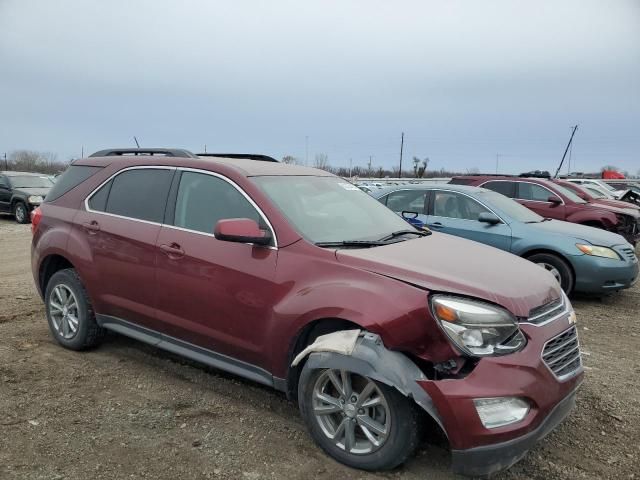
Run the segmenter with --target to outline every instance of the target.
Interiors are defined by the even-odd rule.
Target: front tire
[[[17,223],[22,224],[26,224],[30,222],[29,210],[24,202],[19,201],[14,204],[13,213],[14,217]]]
[[[554,276],[566,294],[569,295],[573,290],[575,282],[573,271],[567,262],[556,255],[547,253],[539,253],[527,257],[527,259],[548,271]]]
[[[65,269],[57,272],[53,275],[46,286],[45,299],[46,315],[51,333],[58,343],[64,347],[73,350],[82,350],[96,346],[104,336],[104,329],[97,324],[93,308],[87,293],[75,269]]]
[[[301,414],[313,439],[325,452],[338,461],[350,467],[367,470],[388,470],[397,467],[416,451],[419,441],[418,413],[415,404],[393,388],[368,378],[345,370],[311,369],[305,365],[301,373],[298,395]]]

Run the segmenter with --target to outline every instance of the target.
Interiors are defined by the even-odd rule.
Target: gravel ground
[[[30,268],[30,229],[0,216],[0,479],[104,479],[125,478],[184,479],[218,478],[249,479],[276,478],[362,479],[385,478],[420,479],[451,479],[447,446],[425,444],[415,458],[393,473],[373,474],[350,469],[329,459],[310,441],[296,407],[280,394],[260,386],[189,362],[122,337],[110,335],[102,346],[90,352],[76,353],[59,348],[49,335],[41,301],[34,288]],[[603,299],[574,298],[585,357],[586,379],[578,395],[577,408],[566,422],[538,445],[526,458],[496,479],[635,478],[640,462],[640,411],[638,346],[640,286],[632,289]]]

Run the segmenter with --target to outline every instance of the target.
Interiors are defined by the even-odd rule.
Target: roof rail
[[[107,149],[98,151],[88,156],[90,157],[123,156],[124,155],[147,155],[151,156],[156,155],[161,155],[171,157],[194,158],[198,157],[191,152],[184,149],[162,148],[117,148],[113,149]]]
[[[247,159],[259,161],[275,162],[279,162],[278,160],[272,157],[266,155],[258,154],[249,154],[227,153],[198,153],[197,156],[204,157],[217,157],[222,158],[243,159]]]

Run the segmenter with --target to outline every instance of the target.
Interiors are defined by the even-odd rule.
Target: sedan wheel
[[[537,264],[538,265],[551,273],[555,278],[558,282],[560,285],[562,282],[562,277],[558,269],[554,267],[554,266],[547,263],[542,262]]]

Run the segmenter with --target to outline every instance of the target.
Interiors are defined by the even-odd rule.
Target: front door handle
[[[440,222],[435,222],[431,224],[429,224],[429,227],[439,229],[444,227],[444,225]]]
[[[94,221],[83,223],[83,228],[90,234],[94,234],[100,231],[100,227],[97,221],[93,220]]]
[[[185,253],[179,244],[175,243],[171,243],[170,245],[165,244],[161,244],[159,248],[170,258],[174,259],[183,257]]]

